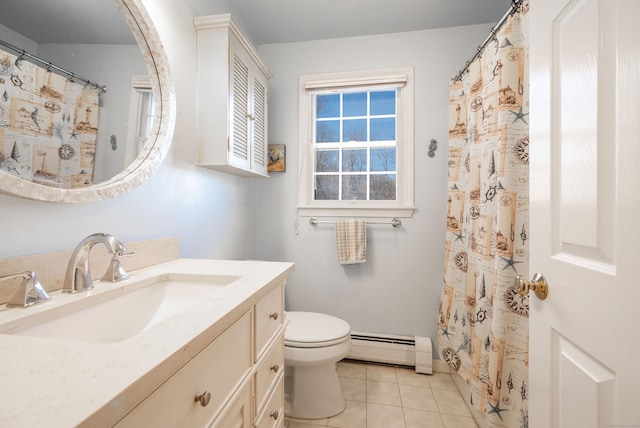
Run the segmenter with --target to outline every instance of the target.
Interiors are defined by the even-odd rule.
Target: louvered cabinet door
[[[256,73],[252,77],[252,112],[250,117],[252,149],[251,156],[251,169],[260,174],[267,175],[267,88],[266,79]]]
[[[249,67],[248,62],[238,52],[234,50],[231,68],[232,86],[230,95],[231,115],[229,146],[229,163],[236,166],[249,170],[251,169],[250,146],[250,138],[251,116],[249,109],[250,92],[249,79]]]

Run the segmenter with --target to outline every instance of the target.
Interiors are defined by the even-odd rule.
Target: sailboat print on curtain
[[[528,143],[528,119],[527,18],[528,2],[524,2],[519,12],[511,16],[477,61],[473,62],[461,81],[452,82],[450,97],[448,185],[444,280],[439,316],[438,347],[441,358],[470,385],[469,401],[487,415],[487,427],[528,427],[528,296],[521,296],[515,288],[515,275],[528,276]]]

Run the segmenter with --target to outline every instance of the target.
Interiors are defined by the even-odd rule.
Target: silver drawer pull
[[[274,364],[274,365],[270,367],[271,368],[269,369],[275,373],[277,373],[279,370],[279,366],[278,364]]]
[[[274,312],[269,315],[269,316],[271,319],[276,320],[278,319],[278,312]]]
[[[277,420],[279,415],[279,413],[277,410],[273,412],[270,414],[270,418],[271,417],[275,420]]]
[[[211,399],[211,392],[207,390],[207,391],[204,392],[195,396],[195,402],[199,402],[202,407],[206,407],[209,403]]]

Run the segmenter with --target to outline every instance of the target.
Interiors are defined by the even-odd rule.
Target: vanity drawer
[[[255,361],[257,361],[263,353],[270,340],[282,324],[284,316],[284,282],[274,288],[255,305]]]
[[[279,428],[284,427],[284,377],[280,375],[278,384],[273,394],[256,423],[256,428]]]
[[[259,412],[262,408],[264,403],[267,398],[267,394],[271,389],[284,371],[284,341],[283,336],[281,333],[279,338],[261,362],[255,377],[255,388],[257,408]]]
[[[136,407],[118,423],[116,427],[169,426],[185,426],[202,427],[208,425],[240,382],[249,374],[252,365],[251,346],[251,313],[248,312],[237,321]],[[206,394],[210,399],[203,399],[202,404],[194,399],[198,394]]]

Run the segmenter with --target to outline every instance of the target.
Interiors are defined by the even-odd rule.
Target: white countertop
[[[25,309],[17,308],[0,311],[0,325],[20,322],[19,318],[47,311],[63,305],[69,301],[127,286],[163,273],[217,275],[228,275],[241,277],[216,294],[125,341],[114,343],[93,343],[5,334],[0,334],[0,424],[3,428],[16,427],[37,427],[108,426],[156,388],[161,381],[169,377],[262,297],[269,289],[283,281],[295,269],[292,263],[276,262],[179,259],[130,272],[130,279],[115,284],[95,282],[95,289],[85,293],[69,295],[58,292],[51,293],[52,301]]]

